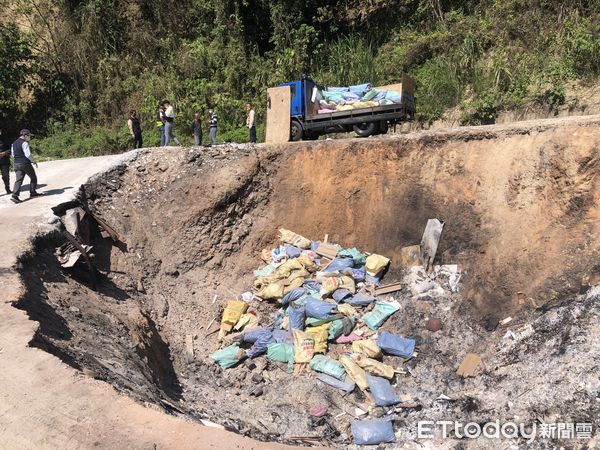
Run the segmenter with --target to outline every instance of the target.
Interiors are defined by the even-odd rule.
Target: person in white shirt
[[[247,113],[246,126],[249,130],[249,139],[250,143],[256,143],[256,138],[255,115],[255,111],[250,103],[246,103],[246,109]]]
[[[14,160],[14,168],[16,179],[14,187],[12,191],[11,201],[15,203],[21,203],[19,196],[22,184],[26,175],[30,178],[30,199],[44,194],[36,192],[37,184],[37,176],[33,166],[37,167],[37,163],[32,154],[28,143],[32,135],[28,129],[21,129],[20,136],[11,146],[11,153]]]
[[[173,133],[174,119],[174,111],[172,106],[168,100],[164,102],[165,111],[164,116],[166,121],[165,124],[165,141],[164,146],[168,146],[171,140],[175,141],[176,145],[181,146],[180,141],[175,137]]]

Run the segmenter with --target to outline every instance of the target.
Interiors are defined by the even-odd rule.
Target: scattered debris
[[[484,365],[481,357],[477,354],[472,353],[468,353],[459,367],[457,371],[457,374],[463,377],[475,376],[480,373],[484,369]]]

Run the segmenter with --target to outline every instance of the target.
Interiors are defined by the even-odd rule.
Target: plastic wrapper
[[[354,341],[362,339],[362,337],[357,335],[353,332],[347,335],[340,335],[335,341],[336,343],[341,344],[345,344],[354,342]]]
[[[357,445],[376,445],[382,443],[392,443],[396,442],[396,437],[394,433],[392,422],[387,419],[379,419],[375,420],[371,420],[351,421],[351,430],[354,440]]]
[[[254,358],[267,352],[267,348],[268,344],[274,342],[274,341],[271,329],[267,329],[257,337],[257,338],[250,349],[246,351],[246,357]]]
[[[281,241],[302,249],[309,249],[311,246],[311,241],[308,239],[292,231],[285,229],[281,228],[279,231],[279,238]]]
[[[273,332],[273,338],[275,343],[282,343],[289,344],[293,345],[293,340],[291,332],[284,330],[278,329],[274,329]]]
[[[382,352],[375,341],[371,339],[363,339],[352,342],[352,348],[353,352],[363,355],[370,358],[378,358],[382,356]]]
[[[274,273],[275,269],[275,267],[271,264],[269,264],[264,266],[259,269],[253,271],[254,278],[256,279],[265,277],[270,275]]]
[[[286,243],[284,243],[284,247],[286,255],[290,258],[296,258],[301,255],[302,251],[302,249]]]
[[[280,362],[289,363],[293,363],[295,362],[294,358],[295,352],[294,346],[292,344],[280,343],[269,343],[267,346],[267,358],[271,360]]]
[[[392,406],[402,402],[388,380],[384,378],[375,376],[369,373],[366,374],[366,375],[370,391],[374,401],[377,406]]]
[[[376,301],[375,306],[373,310],[363,316],[362,320],[370,329],[374,331],[378,329],[385,321],[390,316],[400,309],[400,305],[397,301],[392,302]]]
[[[341,381],[333,377],[326,374],[321,374],[316,378],[320,381],[331,386],[341,390],[347,393],[351,393],[356,387],[356,383],[350,380],[350,377],[346,377],[345,381]]]
[[[317,326],[311,326],[306,328],[305,331],[308,334],[314,339],[314,353],[327,353],[328,333],[331,323],[330,322]]]
[[[344,381],[346,377],[346,372],[343,366],[339,362],[335,360],[322,355],[315,355],[312,359],[310,363],[310,368],[316,371],[324,373],[337,379],[341,381]]]
[[[334,340],[342,334],[343,329],[344,325],[342,320],[341,319],[337,319],[333,321],[332,320],[330,327],[328,331],[328,340],[332,341]]]
[[[360,389],[364,391],[368,388],[368,383],[366,377],[366,373],[349,355],[343,355],[339,357],[339,361],[344,367],[347,373],[354,381]]]
[[[245,302],[237,300],[229,300],[222,316],[221,325],[229,328],[227,331],[231,330],[238,321],[242,315],[246,310],[248,306]]]
[[[415,347],[415,340],[401,337],[386,331],[384,331],[379,334],[378,344],[384,353],[408,359],[412,357]]]
[[[310,296],[307,300],[305,307],[306,309],[306,316],[318,319],[327,319],[331,314],[332,310],[336,308],[336,305],[318,300]]]

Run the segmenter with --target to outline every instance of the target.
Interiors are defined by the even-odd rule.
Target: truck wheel
[[[290,137],[291,141],[300,141],[302,138],[303,134],[303,130],[302,126],[299,121],[295,120],[291,121],[290,133]]]
[[[367,122],[363,123],[357,124],[353,126],[353,129],[356,134],[361,137],[367,137],[371,135],[375,134],[378,128],[376,122]]]
[[[387,121],[381,121],[379,124],[379,134],[387,134],[389,127]]]

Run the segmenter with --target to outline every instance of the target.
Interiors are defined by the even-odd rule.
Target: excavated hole
[[[453,148],[437,149],[424,160],[428,142],[383,140],[370,143],[307,144],[292,152],[278,149],[257,152],[245,147],[225,147],[201,153],[195,151],[172,153],[157,150],[141,154],[136,161],[92,180],[85,188],[92,209],[120,232],[126,245],[119,248],[92,226],[94,261],[101,275],[93,291],[88,270],[81,262],[72,269],[62,269],[54,253],[65,241],[59,232],[37,239],[33,252],[19,262],[27,292],[17,305],[41,324],[31,343],[141,402],[196,420],[209,420],[260,440],[273,440],[304,445],[321,444],[343,446],[352,443],[348,424],[355,407],[369,404],[359,391],[344,397],[309,374],[293,377],[284,365],[257,359],[223,372],[206,357],[219,347],[215,335],[205,336],[210,323],[219,317],[227,300],[250,288],[261,250],[275,245],[277,228],[282,225],[316,240],[328,233],[330,241],[390,256],[393,262],[385,281],[404,279],[398,256],[402,246],[418,243],[427,218],[438,217],[446,222],[436,263],[460,265],[463,275],[460,293],[451,293],[446,277],[436,280],[445,291],[418,295],[408,286],[394,295],[404,306],[383,328],[419,341],[420,356],[407,361],[386,357],[385,361],[407,372],[397,376],[398,392],[408,398],[396,413],[396,423],[407,430],[401,439],[412,440],[417,420],[470,419],[478,421],[510,415],[505,406],[506,395],[525,395],[515,374],[495,373],[537,352],[543,365],[545,348],[524,348],[518,358],[506,353],[502,338],[506,328],[487,333],[485,326],[491,319],[517,315],[522,326],[540,320],[546,343],[556,339],[568,347],[563,325],[548,329],[544,312],[565,303],[579,291],[581,276],[594,277],[599,269],[561,256],[561,266],[550,267],[554,257],[544,254],[517,256],[519,241],[512,250],[495,246],[496,235],[524,228],[525,218],[505,229],[510,213],[492,223],[487,208],[499,211],[489,193],[497,189],[480,173],[468,173],[468,155],[457,157]],[[463,379],[454,373],[467,352],[480,353],[490,359],[487,374],[475,379]],[[507,185],[507,205],[528,202],[515,180]],[[277,306],[265,302],[256,304],[263,326],[271,321]],[[425,330],[423,325],[428,316],[441,318],[445,328],[436,334]],[[553,164],[571,164],[558,158],[535,167],[540,185]],[[319,421],[311,420],[308,410],[316,404],[328,406],[328,416]],[[583,210],[568,214],[574,202],[563,197],[564,220],[577,221]],[[585,419],[590,409],[585,398],[568,406]],[[588,320],[584,300],[564,312]],[[515,303],[515,293],[522,289],[538,308]],[[590,205],[590,192],[579,190],[575,194],[579,205]],[[479,392],[501,390],[505,397],[477,399]],[[562,406],[549,396],[544,408],[551,413]],[[264,387],[261,397],[250,396],[249,389],[257,384]],[[370,417],[387,414],[382,408],[375,408]],[[343,352],[341,345],[331,345],[333,355]],[[480,192],[468,191],[474,178]],[[556,287],[556,272],[566,281]],[[536,409],[524,404],[523,416]],[[551,179],[543,189],[557,190]],[[452,401],[438,400],[441,393],[452,397]],[[435,166],[436,178],[424,175]],[[544,229],[542,237],[552,236],[552,230]],[[570,245],[569,236],[563,237],[564,246]],[[593,245],[585,251],[597,255]],[[471,141],[461,146],[478,145]]]

